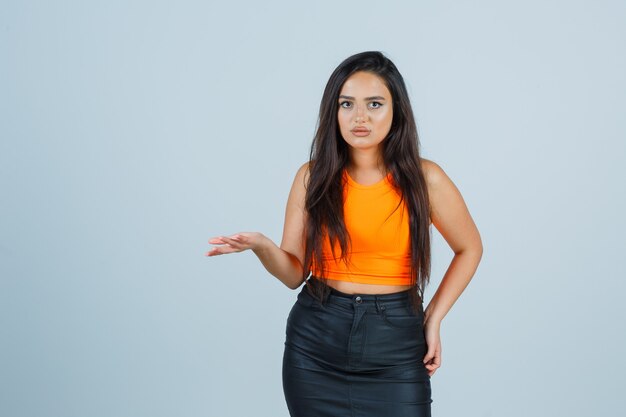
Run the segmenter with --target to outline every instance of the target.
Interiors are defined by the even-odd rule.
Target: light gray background
[[[423,156],[438,162],[460,189],[483,237],[484,255],[475,277],[442,323],[443,362],[432,379],[434,416],[605,416],[622,414],[625,381],[624,290],[625,174],[626,6],[620,1],[305,2],[1,1],[0,14],[0,416],[288,416],[280,379],[286,317],[297,295],[265,271],[252,252],[207,259],[209,237],[243,231],[260,231],[280,244],[286,200],[296,169],[307,159],[322,91],[332,70],[348,55],[366,50],[381,50],[395,62],[407,83],[417,119]],[[432,279],[426,294],[428,303],[453,255],[435,228]]]

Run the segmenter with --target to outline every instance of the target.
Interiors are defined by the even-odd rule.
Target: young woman
[[[331,75],[322,97],[318,125],[308,161],[296,173],[287,203],[283,235],[280,247],[259,232],[246,232],[210,238],[209,243],[217,245],[206,254],[210,256],[253,250],[267,270],[291,289],[302,287],[288,316],[283,361],[283,388],[290,415],[294,417],[381,416],[431,416],[431,378],[441,363],[440,324],[471,279],[482,256],[481,238],[459,191],[439,165],[419,156],[419,143],[416,126],[404,80],[394,64],[380,52],[371,51],[353,55],[342,62]],[[437,228],[454,252],[454,258],[427,308],[423,309],[423,295],[430,276],[430,224]]]

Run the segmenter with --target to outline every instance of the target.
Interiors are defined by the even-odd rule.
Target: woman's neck
[[[377,172],[384,176],[386,173],[386,168],[382,156],[379,152],[372,152],[368,150],[353,150],[350,155],[350,160],[347,168],[349,173],[369,175]]]

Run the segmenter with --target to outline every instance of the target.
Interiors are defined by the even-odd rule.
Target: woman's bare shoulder
[[[310,161],[306,161],[300,166],[299,171],[308,172],[308,171],[310,167]]]
[[[299,168],[296,174],[295,179],[295,180],[299,182],[300,184],[305,185],[308,183],[310,172],[310,162],[308,161],[302,164]]]
[[[428,186],[431,187],[438,184],[447,177],[444,171],[439,164],[431,160],[424,158],[420,158],[421,167],[425,177]]]
[[[297,204],[300,208],[304,207],[304,203],[305,197],[307,191],[310,174],[309,162],[304,162],[298,169],[293,179],[288,204]]]

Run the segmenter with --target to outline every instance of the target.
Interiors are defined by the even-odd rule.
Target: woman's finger
[[[217,243],[222,242],[226,239],[230,239],[237,240],[241,238],[242,237],[240,234],[236,234],[229,237],[227,236],[216,236],[209,239],[209,243]]]
[[[435,353],[433,348],[431,347],[429,347],[427,352],[423,359],[423,363],[427,365],[431,363],[433,356],[434,358]]]
[[[430,363],[426,366],[429,370],[429,375],[431,375],[432,376],[441,365],[441,343],[439,342],[435,350],[435,354]]]
[[[236,241],[235,239],[232,239],[228,237],[225,237],[224,240],[228,245],[238,248],[241,247],[241,243]]]
[[[240,251],[236,249],[227,244],[223,246],[215,247],[206,253],[206,256],[213,256],[227,254],[235,252],[236,252]]]
[[[247,236],[241,235],[234,235],[236,236],[232,236],[231,238],[239,242],[244,243],[248,243],[249,239]]]
[[[234,239],[225,237],[223,239],[227,244],[231,245],[231,246],[241,250],[245,249],[245,246],[240,242]]]

